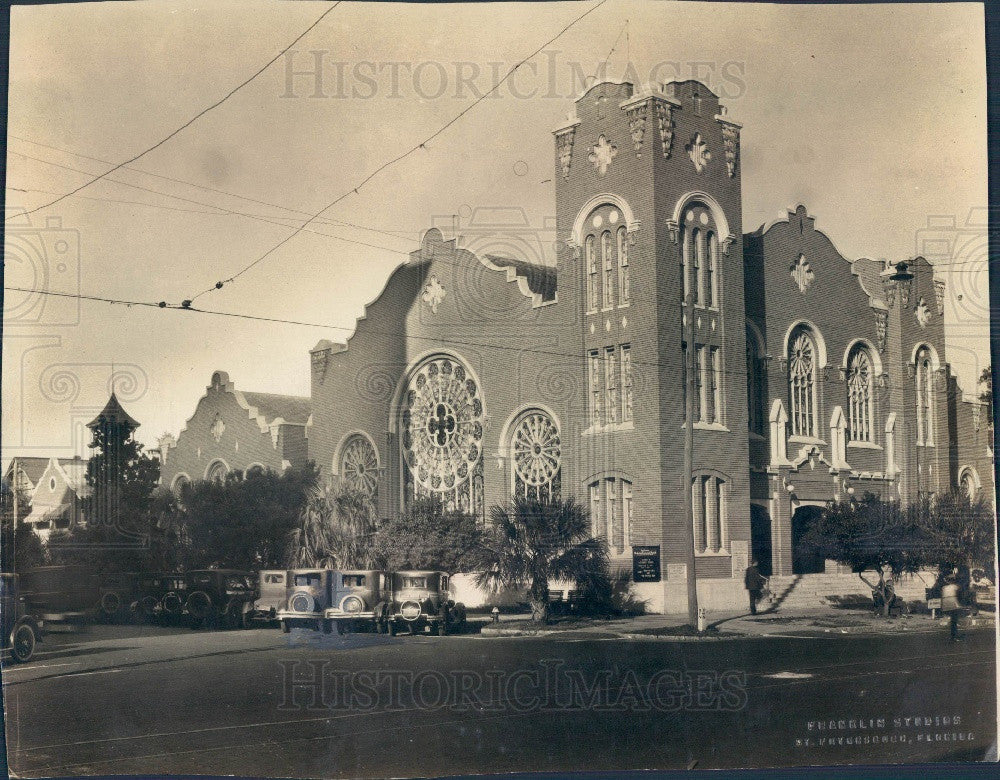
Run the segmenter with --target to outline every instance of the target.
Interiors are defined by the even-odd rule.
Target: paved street
[[[993,630],[969,630],[964,642],[949,643],[946,633],[756,637],[725,641],[681,642],[621,638],[593,631],[534,637],[321,635],[268,629],[223,633],[127,626],[94,628],[82,635],[49,636],[34,662],[4,669],[8,749],[12,772],[24,777],[73,774],[184,773],[331,777],[560,770],[702,767],[957,760],[982,758],[992,746],[995,720]]]

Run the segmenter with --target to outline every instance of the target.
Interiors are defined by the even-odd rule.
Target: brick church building
[[[639,587],[654,611],[684,610],[683,490],[692,490],[697,574],[703,603],[711,607],[743,602],[742,574],[751,555],[776,575],[822,573],[826,562],[811,559],[798,543],[820,509],[830,501],[870,492],[905,501],[958,488],[993,499],[992,438],[979,401],[963,399],[946,362],[943,319],[945,286],[922,257],[895,264],[843,257],[802,205],[774,223],[743,232],[739,129],[705,85],[686,80],[636,91],[630,83],[597,83],[576,101],[575,114],[554,131],[558,258],[555,266],[537,265],[528,256],[475,254],[432,227],[368,308],[345,344],[323,340],[310,351],[311,397],[263,407],[218,372],[185,432],[164,452],[163,482],[212,477],[213,462],[240,469],[314,460],[334,487],[345,484],[371,492],[383,517],[399,513],[416,496],[437,495],[448,504],[485,518],[489,507],[518,495],[574,497],[589,508],[595,532],[606,535],[614,561],[630,565],[633,546],[660,546],[663,581]],[[685,422],[685,350],[695,350],[694,469],[690,484],[683,469]],[[282,451],[301,433],[305,447]]]

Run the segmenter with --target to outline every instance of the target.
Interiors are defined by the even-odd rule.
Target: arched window
[[[746,335],[746,348],[748,415],[748,427],[749,431],[760,435],[764,434],[766,415],[765,405],[766,391],[763,358],[760,345],[755,332],[748,327]]]
[[[978,476],[972,467],[967,467],[962,472],[959,485],[961,493],[971,501],[975,500],[978,492],[979,484]]]
[[[873,371],[871,359],[867,349],[861,346],[854,346],[848,358],[847,380],[848,412],[848,440],[856,442],[872,442],[873,394]]]
[[[631,481],[616,477],[607,477],[591,483],[589,487],[593,536],[602,536],[606,539],[610,553],[614,555],[622,555],[632,544],[633,498],[633,485]]]
[[[588,290],[587,296],[588,302],[588,311],[596,311],[599,307],[599,273],[595,251],[595,239],[593,235],[588,235],[585,241],[585,251],[587,268]]]
[[[715,287],[717,279],[718,243],[714,232],[710,231],[706,234],[706,239],[708,251],[708,257],[705,272],[705,305],[709,307],[715,307],[717,304],[717,299]]]
[[[605,231],[601,237],[601,258],[603,270],[603,307],[608,308],[612,307],[614,302],[613,287],[613,282],[615,274],[615,260],[612,245],[612,237],[610,231]]]
[[[788,367],[789,377],[791,432],[793,436],[815,438],[816,432],[816,408],[815,410],[817,360],[815,343],[809,331],[803,328],[796,328],[791,335],[788,347]]]
[[[368,437],[362,434],[354,434],[346,442],[342,450],[339,473],[342,485],[350,490],[359,492],[374,498],[377,494],[379,478],[379,461],[377,452]]]
[[[532,409],[522,414],[513,426],[510,440],[511,458],[514,469],[514,496],[520,498],[527,498],[542,501],[554,501],[559,499],[561,492],[561,445],[558,427],[550,415],[540,409]]]
[[[225,480],[225,478],[229,471],[228,467],[222,460],[214,460],[206,470],[205,477],[207,481],[221,482]]]
[[[727,483],[723,478],[715,474],[701,474],[694,477],[692,483],[692,498],[693,504],[695,551],[699,553],[716,553],[728,549],[728,530],[726,520],[726,511]]]
[[[254,463],[247,468],[245,474],[245,478],[256,477],[264,475],[266,471],[265,467],[259,463]]]
[[[627,305],[630,301],[630,280],[628,254],[628,241],[626,227],[620,227],[617,232],[618,274],[619,306]]]
[[[694,286],[694,301],[695,305],[702,305],[703,272],[704,256],[704,246],[703,233],[696,227],[692,232],[692,239],[691,237],[693,258],[692,279]]]
[[[915,377],[916,385],[917,445],[933,446],[934,442],[933,427],[933,372],[934,368],[930,350],[925,346],[919,349],[916,355]]]

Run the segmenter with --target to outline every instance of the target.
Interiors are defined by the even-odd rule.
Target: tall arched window
[[[214,460],[206,470],[205,477],[206,481],[223,482],[229,471],[228,466],[221,460]]]
[[[873,394],[873,372],[871,359],[866,347],[854,346],[848,358],[847,380],[848,412],[848,440],[856,442],[872,442]]]
[[[920,348],[917,353],[915,370],[916,389],[917,441],[917,445],[933,446],[934,442],[933,427],[933,363],[930,350],[926,346]]]
[[[588,310],[595,311],[599,308],[599,273],[595,251],[595,239],[593,235],[588,235],[585,241],[585,251],[587,268],[588,290],[587,296],[588,300]]]
[[[603,270],[603,307],[608,308],[612,307],[614,302],[613,289],[613,283],[615,272],[615,266],[614,255],[612,247],[612,237],[610,231],[605,231],[601,237],[601,258]]]
[[[340,472],[341,484],[350,490],[363,493],[373,498],[377,495],[379,479],[379,461],[377,452],[368,437],[362,434],[355,434],[348,439],[342,450],[340,466]]]
[[[709,231],[706,235],[708,254],[707,262],[705,270],[705,304],[709,307],[715,307],[717,304],[717,299],[715,287],[717,280],[718,242],[714,232]]]
[[[680,274],[680,280],[681,300],[685,305],[690,291],[690,285],[689,270],[691,254],[691,235],[689,230],[685,228],[682,232],[682,244]]]
[[[612,555],[622,555],[632,544],[633,512],[633,483],[629,480],[616,477],[606,477],[590,484],[589,491],[592,528],[595,536],[603,536],[608,543],[609,551]]]
[[[696,228],[692,232],[692,255],[693,259],[692,276],[692,282],[694,286],[693,296],[695,305],[702,305],[703,272],[704,254],[704,244],[702,231]]]
[[[755,332],[748,327],[746,335],[747,394],[748,404],[748,428],[750,432],[763,435],[766,421],[765,401],[766,393],[763,365],[763,354]]]
[[[816,432],[816,413],[815,404],[817,359],[815,343],[809,331],[803,328],[796,328],[791,335],[788,347],[788,363],[790,398],[791,433],[795,436],[815,438]]]
[[[626,227],[620,227],[617,232],[618,276],[619,305],[627,305],[630,301],[630,280],[628,254],[628,241]]]
[[[701,474],[694,477],[692,483],[692,498],[693,504],[695,551],[699,553],[715,553],[727,550],[729,541],[726,519],[726,507],[727,485],[725,479],[716,474]]]
[[[513,425],[510,443],[512,461],[514,469],[514,496],[520,498],[527,498],[543,501],[554,501],[559,499],[561,490],[561,445],[558,427],[550,415],[540,409],[533,409],[523,413]]]
[[[978,492],[979,484],[978,474],[970,467],[966,467],[963,471],[960,478],[959,486],[962,494],[971,501],[975,501]]]

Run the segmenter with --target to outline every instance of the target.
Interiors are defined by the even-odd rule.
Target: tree
[[[12,519],[5,519],[0,526],[0,569],[4,572],[21,572],[27,569],[42,565],[46,562],[46,556],[44,544],[33,528],[20,522],[15,530]]]
[[[182,515],[178,532],[183,541],[185,565],[191,569],[211,567],[245,569],[251,570],[283,567],[286,541],[289,533],[299,522],[302,512],[318,482],[318,469],[311,463],[300,469],[290,468],[279,474],[272,471],[254,472],[244,477],[241,472],[230,472],[223,481],[199,481],[184,486],[180,501]]]
[[[533,622],[547,622],[549,614],[549,581],[555,579],[572,580],[583,586],[608,576],[608,550],[604,540],[590,535],[591,524],[587,512],[573,500],[548,502],[519,498],[508,505],[491,507],[490,524],[484,535],[479,554],[477,580],[480,586],[497,590],[503,587],[527,586]]]
[[[925,526],[920,520],[920,511],[916,505],[903,509],[897,501],[886,501],[871,493],[867,493],[859,502],[855,500],[836,502],[824,510],[802,541],[824,557],[847,566],[880,597],[884,617],[889,614],[895,583],[905,573],[915,573],[926,564],[926,553],[930,537]],[[877,575],[877,582],[872,582],[864,576],[867,571]]]
[[[456,511],[446,511],[439,499],[419,499],[414,501],[403,516],[381,523],[375,538],[375,553],[379,566],[388,570],[427,569],[447,571],[452,574],[469,572],[475,569],[484,533],[476,516]]]
[[[933,500],[919,504],[919,519],[927,534],[927,544],[924,554],[927,564],[948,570],[956,566],[966,566],[970,569],[980,568],[989,571],[993,570],[996,551],[994,540],[996,516],[991,506],[981,498],[971,499],[962,491],[956,491]]]
[[[988,428],[992,431],[993,425],[993,404],[992,381],[992,373],[991,366],[987,366],[981,373],[979,383],[983,388],[979,395],[979,400],[984,403],[986,411]]]
[[[332,494],[318,488],[312,491],[302,509],[298,523],[289,533],[285,556],[286,565],[291,568],[318,568],[363,569],[375,566],[373,537],[377,529],[375,504],[367,493],[343,488]]]

